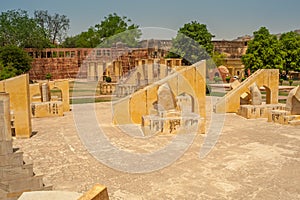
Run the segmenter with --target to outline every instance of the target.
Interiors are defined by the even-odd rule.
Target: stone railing
[[[103,95],[110,95],[115,93],[116,87],[117,84],[115,83],[107,83],[104,82],[100,83],[100,94]]]

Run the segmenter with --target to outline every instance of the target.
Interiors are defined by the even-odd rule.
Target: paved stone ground
[[[49,118],[33,119],[33,130],[37,132],[31,139],[14,139],[14,145],[24,151],[25,160],[32,160],[34,164],[34,171],[38,174],[44,174],[44,183],[53,185],[54,190],[76,191],[81,193],[88,190],[97,182],[106,185],[111,199],[290,199],[300,199],[300,126],[285,126],[269,123],[265,119],[247,120],[234,114],[226,114],[225,123],[217,144],[211,152],[204,159],[199,159],[199,152],[206,135],[197,135],[192,145],[184,155],[168,167],[150,173],[138,174],[131,174],[115,170],[102,164],[89,154],[81,142],[77,133],[72,111],[59,118]],[[166,145],[174,136],[156,136],[146,142],[137,138],[133,139],[118,129],[112,128],[109,119],[110,103],[97,103],[96,108],[99,121],[109,137],[112,144],[129,151],[148,152]],[[210,119],[210,108],[208,108],[208,119]]]

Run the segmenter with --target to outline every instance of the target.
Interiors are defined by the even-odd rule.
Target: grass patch
[[[288,96],[289,92],[285,92],[279,91],[279,96]]]
[[[226,93],[220,92],[212,92],[208,94],[205,95],[208,96],[213,96],[222,97],[226,95]]]
[[[286,104],[286,100],[285,99],[282,99],[278,100],[278,103]]]
[[[70,104],[78,104],[93,103],[105,102],[109,102],[112,101],[107,99],[103,99],[95,98],[97,99],[93,98],[81,98],[79,99],[70,99]]]

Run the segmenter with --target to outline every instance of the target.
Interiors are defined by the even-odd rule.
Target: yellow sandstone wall
[[[10,107],[11,111],[13,111],[14,120],[14,124],[16,137],[21,138],[27,138],[31,136],[32,132],[31,120],[30,109],[29,85],[29,78],[28,74],[24,74],[16,77],[4,80],[0,82],[0,92],[4,92],[9,93],[10,97]]]

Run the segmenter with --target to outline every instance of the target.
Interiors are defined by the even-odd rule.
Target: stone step
[[[0,140],[0,155],[5,155],[13,152],[12,144],[12,140],[7,141],[3,140]]]
[[[288,124],[293,125],[300,125],[300,120],[292,120],[288,122]]]
[[[26,164],[26,165],[15,167],[8,166],[4,167],[0,167],[0,180],[3,181],[8,181],[13,180],[20,179],[28,177],[32,177],[34,175],[33,170],[33,164]]]
[[[18,166],[22,166],[23,164],[23,152],[17,152],[19,151],[5,155],[0,155],[0,167],[11,166],[11,167]]]
[[[40,175],[37,176],[29,177],[14,180],[6,181],[2,181],[0,184],[0,189],[1,189],[8,192],[12,192],[25,191],[25,190],[30,191],[39,190],[43,190],[44,184],[43,186],[42,176]]]

